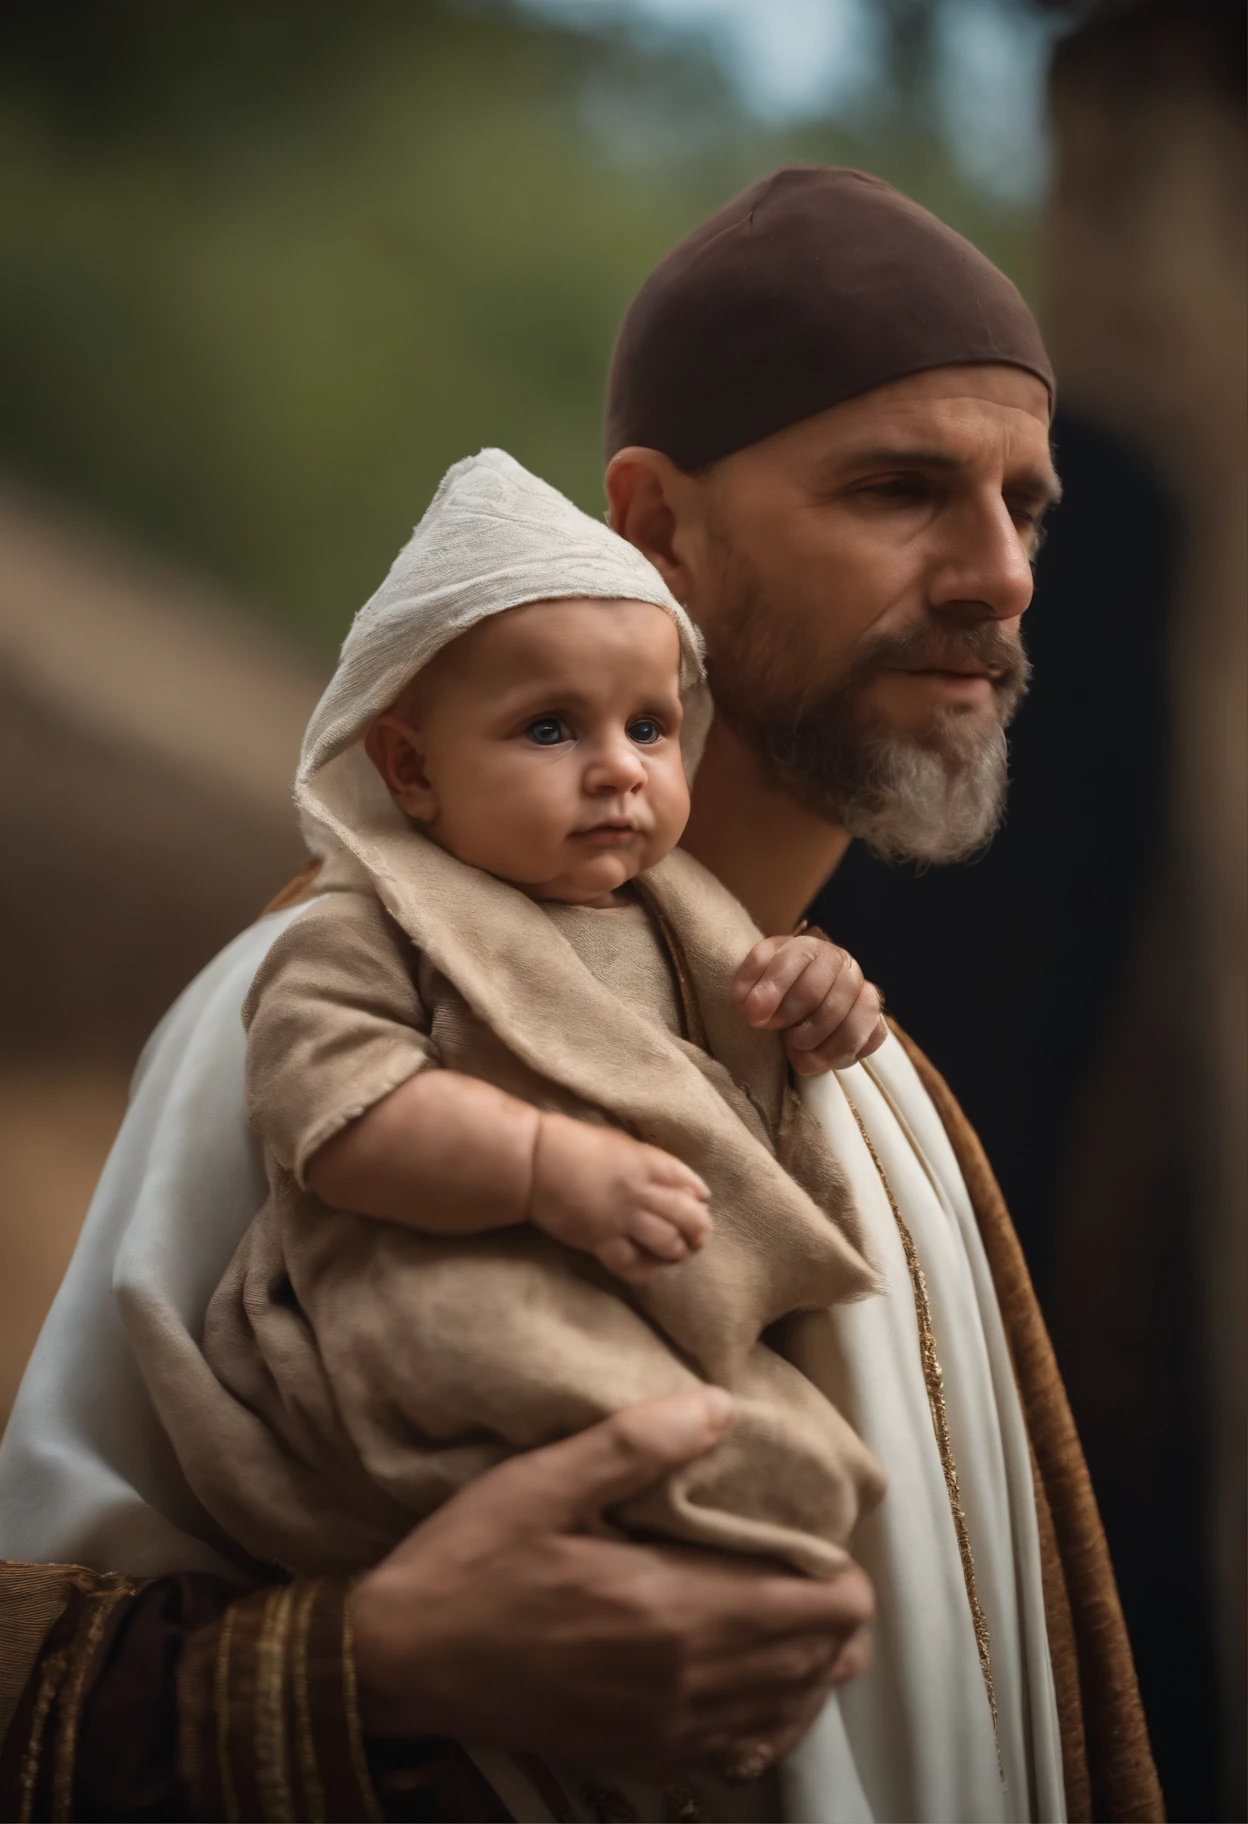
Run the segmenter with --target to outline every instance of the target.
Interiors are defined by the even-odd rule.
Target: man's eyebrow
[[[869,447],[850,452],[826,464],[827,470],[854,471],[878,469],[921,469],[951,472],[963,467],[963,459],[947,450],[921,446],[892,445]],[[1007,490],[1016,496],[1021,494],[1040,503],[1046,508],[1056,505],[1062,494],[1061,483],[1053,469],[1028,469],[1007,479]]]
[[[930,468],[951,471],[962,466],[961,459],[946,450],[916,446],[895,445],[868,447],[853,451],[835,460],[837,468]]]

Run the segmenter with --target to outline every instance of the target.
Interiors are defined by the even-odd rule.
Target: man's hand
[[[529,1217],[537,1226],[570,1245],[594,1254],[604,1267],[633,1285],[651,1284],[665,1265],[681,1261],[704,1244],[710,1229],[707,1185],[693,1170],[672,1155],[612,1128],[594,1125],[556,1114],[543,1114],[534,1147]]]
[[[766,1760],[788,1753],[815,1720],[829,1690],[866,1669],[873,1597],[866,1575],[853,1566],[832,1582],[818,1583],[714,1554],[617,1542],[585,1533],[602,1511],[712,1447],[731,1421],[731,1401],[717,1388],[638,1404],[566,1442],[511,1459],[460,1492],[355,1586],[352,1611],[361,1712],[366,1731],[387,1736],[443,1735],[553,1756],[625,1765],[655,1779],[701,1761],[763,1752]]]
[[[796,1073],[811,1076],[846,1067],[875,1052],[889,1035],[878,990],[864,980],[861,968],[851,956],[814,931],[793,936],[768,938],[755,945],[739,968],[733,982],[733,997],[747,1023],[758,1029],[784,1031],[788,1057]]]

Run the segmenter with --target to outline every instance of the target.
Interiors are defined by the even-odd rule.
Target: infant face
[[[391,713],[379,718],[368,734],[366,748],[399,807],[446,851],[541,898],[591,906],[612,905],[617,888],[674,848],[689,816],[689,797],[680,751],[679,638],[665,611],[649,603],[574,599],[528,604],[484,620],[441,651]]]

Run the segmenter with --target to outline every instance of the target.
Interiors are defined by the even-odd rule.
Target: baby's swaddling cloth
[[[217,1521],[250,1555],[304,1571],[343,1571],[375,1561],[419,1519],[503,1456],[570,1434],[633,1401],[714,1381],[735,1393],[739,1418],[720,1445],[609,1516],[626,1532],[768,1555],[814,1576],[834,1572],[858,1518],[881,1497],[883,1473],[838,1411],[785,1356],[828,1305],[872,1290],[852,1207],[822,1131],[788,1086],[781,1038],[748,1029],[730,998],[731,975],[758,935],[737,901],[680,851],[643,877],[644,894],[679,958],[682,993],[704,1047],[672,1034],[598,981],[554,922],[525,896],[404,831],[381,878],[388,909],[366,888],[326,892],[278,939],[252,993],[252,1104],[269,1144],[270,1194],[211,1304],[201,1355],[160,1358],[160,1337],[145,1339],[147,1377],[192,1488]],[[701,1252],[638,1291],[528,1224],[468,1237],[439,1237],[329,1210],[299,1184],[298,1169],[335,1128],[430,1062],[479,1076],[542,1107],[614,1123],[688,1161],[711,1187],[712,1236]],[[298,1094],[329,1070],[337,1086],[319,1126]]]

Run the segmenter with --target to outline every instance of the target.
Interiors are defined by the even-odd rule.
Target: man
[[[880,1295],[830,1317],[821,1357],[797,1364],[834,1394],[890,1473],[891,1491],[857,1545],[879,1601],[873,1663],[864,1670],[868,1585],[857,1570],[825,1588],[584,1534],[604,1506],[714,1442],[716,1417],[697,1402],[662,1402],[495,1471],[448,1505],[353,1591],[297,1584],[229,1602],[221,1583],[39,1583],[74,1674],[30,1678],[14,1728],[29,1792],[124,1810],[123,1795],[91,1799],[107,1720],[127,1717],[126,1667],[142,1666],[173,1717],[166,1664],[181,1656],[182,1773],[198,1815],[342,1815],[371,1806],[351,1680],[370,1736],[408,1742],[402,1778],[445,1816],[621,1816],[615,1800],[552,1778],[548,1760],[605,1759],[662,1779],[706,1755],[747,1784],[723,1815],[831,1820],[1152,1818],[1161,1810],[1104,1544],[1059,1382],[1010,1226],[973,1135],[932,1068],[894,1039],[870,1063],[809,1092],[842,1158],[883,1281]],[[770,931],[792,928],[855,834],[889,855],[951,861],[988,841],[1001,811],[1007,720],[1027,680],[1020,631],[1043,514],[1058,492],[1047,449],[1052,379],[1035,324],[1012,286],[966,243],[875,179],[825,168],[792,168],[754,185],[667,256],[628,312],[615,353],[606,420],[611,521],[653,561],[704,630],[717,709],[686,842]],[[0,1462],[1,1548],[15,1557],[73,1556],[121,1573],[238,1571],[150,1429],[134,1442],[146,1398],[125,1340],[125,1312],[157,1289],[171,1321],[192,1326],[258,1197],[221,1134],[239,1123],[237,1005],[266,946],[297,905],[247,932],[197,983],[162,1030],[82,1244],[35,1357]],[[39,1759],[35,1719],[53,1713],[68,1750]],[[106,1270],[117,1299],[103,1312],[88,1294]],[[484,1743],[468,1758],[428,1738]]]

